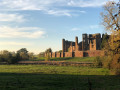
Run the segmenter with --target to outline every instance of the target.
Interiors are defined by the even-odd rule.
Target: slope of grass
[[[58,66],[40,65],[0,65],[0,90],[91,90],[120,90],[120,86],[119,81],[120,83],[120,77],[118,76],[110,76],[109,74],[109,70],[101,68],[81,67],[63,66]]]
[[[6,73],[2,73],[4,74],[0,74],[0,90],[91,90],[120,90],[120,86],[119,81],[120,83],[120,77],[118,76],[98,76],[78,75],[67,75],[51,74],[16,74]]]
[[[61,66],[45,65],[0,65],[0,73],[37,73],[52,74],[65,74],[69,75],[67,74],[72,75],[109,75],[109,70],[107,69],[100,68],[84,67],[68,66]]]
[[[50,61],[64,61],[77,62],[94,62],[95,57],[64,57],[62,58],[50,58]],[[45,57],[39,57],[41,58],[37,58],[36,60],[28,60],[31,61],[45,61]]]
[[[51,58],[51,61],[65,61],[78,62],[94,62],[95,57],[65,57],[63,58]]]

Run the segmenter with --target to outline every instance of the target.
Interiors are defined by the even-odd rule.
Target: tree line
[[[14,52],[10,52],[6,50],[0,51],[0,62],[5,63],[12,64],[16,63],[21,60],[30,60],[34,59],[34,53],[31,52],[31,53],[28,52],[26,48],[21,48],[21,49],[16,52],[16,53]]]

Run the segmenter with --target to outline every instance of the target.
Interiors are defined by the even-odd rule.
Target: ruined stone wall
[[[49,56],[52,57],[52,52],[51,53],[50,51]]]
[[[52,53],[52,55],[50,54],[52,58],[59,57],[90,57],[103,56],[105,55],[105,52],[101,50],[90,50],[92,51],[88,50],[86,51],[80,51],[70,52],[66,52],[58,53],[60,52],[56,53],[57,52]]]
[[[84,51],[89,49],[88,39],[89,41],[88,36],[87,34],[82,34],[82,50]]]
[[[86,57],[93,57],[100,56],[104,56],[105,54],[105,52],[101,50],[94,50],[90,51],[84,51],[83,56]]]
[[[49,56],[52,57],[52,52],[51,53],[50,51]],[[45,57],[47,57],[47,53],[45,53]]]
[[[75,51],[75,57],[83,57],[83,51]]]
[[[63,52],[61,52],[61,57],[65,57],[65,53]]]
[[[100,47],[102,39],[101,36],[101,34],[99,33],[96,34],[82,34],[82,41],[78,43],[78,37],[75,38],[75,42],[65,40],[64,38],[62,41],[62,47],[63,53],[61,53],[61,58],[62,57],[91,57],[100,56],[104,56],[104,52],[100,50],[102,49]],[[54,55],[53,57],[58,57],[60,56],[59,54],[56,56]]]
[[[90,49],[88,50],[96,50],[96,39],[92,39],[94,40],[91,40],[89,45]]]
[[[56,57],[61,57],[61,53],[59,52],[57,52],[56,55]]]
[[[73,46],[71,46],[68,48],[68,52],[73,52]]]
[[[79,47],[79,51],[82,51],[82,43],[81,41],[78,45]]]
[[[72,52],[65,52],[65,57],[74,57],[74,53]]]
[[[52,58],[56,57],[56,52],[53,52],[52,54]]]
[[[96,50],[100,50],[101,48],[101,34],[97,34],[96,37]]]
[[[90,49],[88,50],[100,50],[101,48],[101,34],[99,33],[97,34],[90,34],[89,37],[89,43],[90,41],[89,45]]]

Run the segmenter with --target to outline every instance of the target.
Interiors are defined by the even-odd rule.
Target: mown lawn
[[[107,69],[100,68],[84,67],[66,66],[59,66],[41,65],[0,65],[0,90],[89,90],[90,88],[93,90],[120,90],[120,78],[119,76],[115,76],[109,75],[109,70]]]
[[[95,57],[65,57],[63,58],[51,58],[51,61],[65,61],[78,62],[94,62]]]
[[[62,58],[50,58],[50,61],[65,61],[78,62],[94,62],[95,57],[64,57]],[[37,59],[37,61],[44,61],[45,59],[45,57],[40,57],[42,58]],[[33,59],[32,61],[34,61]],[[35,61],[36,61],[36,60],[35,59]]]
[[[71,66],[61,66],[45,65],[0,65],[0,73],[29,73],[33,74],[31,73],[37,74],[35,73],[40,74],[38,73],[42,74],[40,73],[47,74],[59,74],[74,75],[109,75],[109,71],[108,69],[98,68],[87,67]]]
[[[50,58],[50,61],[66,61],[79,62],[94,62],[95,57],[64,57],[62,58]],[[41,57],[35,60],[29,60],[32,61],[45,61],[45,57]]]

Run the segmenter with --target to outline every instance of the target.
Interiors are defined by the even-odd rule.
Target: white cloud
[[[70,16],[74,15],[74,13],[78,13],[78,11],[74,10],[76,11],[73,12],[73,10],[69,9],[70,7],[68,4],[69,1],[67,0],[4,0],[0,1],[0,10],[7,11],[5,10],[10,11],[25,10],[39,10],[51,15],[60,16]],[[85,11],[81,11],[83,10],[79,11],[79,14],[82,13],[86,12]],[[67,9],[63,8],[67,6],[68,7]]]
[[[81,29],[79,28],[73,28],[70,30],[75,31],[81,31]]]
[[[4,26],[0,26],[0,37],[3,38],[39,38],[44,37],[42,36],[46,33],[45,32],[43,29],[36,27],[21,27],[23,28],[16,27],[12,27]]]
[[[95,29],[100,28],[100,25],[91,25],[89,26],[91,29]]]
[[[0,13],[0,21],[9,22],[24,22],[25,20],[23,15],[15,14],[9,14],[3,13],[5,14]]]
[[[28,46],[32,44],[28,43],[18,42],[0,42],[0,45],[9,45],[22,46]]]
[[[68,3],[69,6],[76,7],[98,7],[102,6],[108,1],[114,1],[112,0],[70,0]],[[113,0],[117,2],[119,1],[117,0]]]
[[[68,10],[48,10],[47,13],[52,15],[59,16],[71,16],[70,11]]]
[[[79,11],[79,10],[48,10],[48,11],[46,11],[47,12],[47,14],[55,15],[55,16],[68,16],[71,17],[71,16],[75,16],[76,14],[79,14],[79,13],[87,13],[85,11]],[[76,14],[75,13],[76,13]]]
[[[1,0],[0,3],[0,10],[16,11],[17,10],[39,10],[44,12],[48,14],[59,16],[70,16],[75,15],[72,12],[71,7],[99,7],[106,3],[108,1],[112,1],[110,0]],[[86,11],[81,11],[78,13],[83,13]],[[117,1],[119,0],[114,0]],[[75,11],[74,13],[76,13]]]
[[[112,1],[113,0],[1,0],[0,3],[1,9],[7,9],[22,10],[41,10],[54,7],[60,7],[67,6],[82,7],[97,7],[102,5],[106,2],[108,1]],[[115,0],[113,1],[118,1],[119,0]]]
[[[70,0],[72,1],[68,2],[68,5],[74,7],[94,7],[103,6],[101,5],[105,4],[105,0],[104,1],[102,0],[88,0],[90,1],[86,0],[87,1],[83,0]]]

